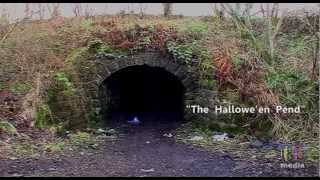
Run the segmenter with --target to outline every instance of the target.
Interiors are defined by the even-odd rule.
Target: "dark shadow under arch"
[[[121,123],[126,121],[134,116],[138,116],[142,122],[152,125],[156,125],[158,121],[167,123],[173,121],[179,121],[183,120],[184,108],[184,98],[185,88],[181,82],[177,77],[163,68],[159,67],[151,67],[147,65],[136,65],[123,68],[113,73],[102,83],[101,90],[105,97],[101,99],[105,113],[104,119],[108,121]]]

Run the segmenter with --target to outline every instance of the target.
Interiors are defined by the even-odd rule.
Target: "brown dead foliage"
[[[156,25],[155,27],[155,31],[152,35],[152,42],[150,46],[150,48],[155,49],[157,49],[161,51],[161,52],[165,52],[165,46],[167,41],[170,40],[175,40],[177,39],[177,35],[175,30],[172,28],[165,28],[161,25]]]
[[[133,29],[126,30],[116,27],[114,21],[111,21],[102,23],[102,25],[111,27],[111,31],[101,33],[101,32],[96,33],[95,36],[101,39],[105,42],[109,42],[113,47],[117,49],[128,50],[134,48],[138,43],[143,41],[145,37],[150,37],[151,43],[147,44],[145,48],[152,49],[156,49],[164,52],[166,43],[169,40],[175,40],[177,36],[176,31],[172,28],[165,27],[159,24],[158,24],[153,27],[148,26],[142,27],[136,24]]]
[[[229,56],[226,50],[222,48],[217,48],[212,51],[213,57],[214,57],[213,62],[214,66],[216,71],[215,72],[218,82],[218,86],[220,90],[224,84],[225,85],[227,82],[227,78],[232,76],[233,72],[231,58],[231,56]]]
[[[0,117],[3,118],[14,116],[15,114],[18,110],[18,98],[15,96],[9,91],[3,90],[4,91],[0,91]]]
[[[271,92],[266,86],[262,79],[263,79],[265,73],[260,64],[259,63],[259,59],[254,54],[250,53],[243,59],[243,63],[238,71],[235,70],[232,61],[232,56],[237,53],[241,49],[235,47],[235,44],[225,43],[220,46],[220,47],[212,49],[213,63],[215,68],[215,72],[218,82],[218,89],[221,90],[227,86],[231,85],[238,90],[240,97],[241,101],[246,102],[253,102],[259,106],[264,107],[274,107],[280,104],[279,97]]]
[[[96,26],[101,26],[105,28],[113,28],[117,26],[116,18],[112,18],[111,20],[107,19],[109,20],[105,20],[94,22],[93,25]]]
[[[53,28],[56,29],[61,28],[66,24],[67,20],[66,18],[60,16],[49,20],[48,24]]]
[[[10,91],[9,91],[4,90],[0,91],[0,120],[5,120],[9,122],[14,125],[17,130],[20,130],[25,129],[30,127],[30,121],[20,113],[21,111],[21,105],[20,107],[21,102],[18,96],[15,95],[10,92]],[[0,134],[1,136],[1,131]]]

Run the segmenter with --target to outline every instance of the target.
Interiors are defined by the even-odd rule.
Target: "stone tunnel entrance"
[[[107,126],[118,123],[128,124],[126,123],[133,116],[137,116],[146,124],[156,127],[157,123],[168,124],[186,122],[195,119],[195,116],[186,105],[195,104],[210,107],[215,104],[215,91],[204,89],[200,86],[199,81],[200,76],[198,63],[194,64],[187,64],[179,61],[172,56],[155,51],[149,52],[142,52],[122,57],[94,55],[86,59],[78,58],[76,66],[78,77],[81,82],[81,92],[86,96],[79,101],[84,102],[82,108],[78,111],[86,113],[85,118],[83,113],[79,113],[69,122],[69,126],[75,128],[84,128],[90,126],[91,123],[100,126]],[[210,116],[203,116],[200,118],[206,118]]]
[[[105,95],[102,104],[104,104],[104,118],[109,125],[116,126],[128,123],[126,122],[136,116],[137,116],[141,122],[142,126],[160,127],[165,124],[166,128],[173,128],[183,120],[184,108],[184,98],[185,88],[179,79],[174,75],[163,68],[159,67],[153,67],[146,65],[136,65],[132,66],[126,67],[115,72],[103,81],[100,92]]]

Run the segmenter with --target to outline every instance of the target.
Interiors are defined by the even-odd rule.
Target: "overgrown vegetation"
[[[17,134],[17,130],[16,129],[11,123],[4,121],[0,121],[0,133],[6,133],[10,135],[12,135]]]
[[[49,108],[47,104],[41,104],[38,108],[38,110],[36,114],[35,125],[36,127],[41,129],[46,127],[48,125],[48,121],[50,117],[50,112]]]
[[[64,138],[55,138],[51,140],[47,139],[43,142],[36,141],[33,143],[26,142],[22,142],[14,143],[9,146],[10,151],[9,156],[10,159],[16,159],[20,157],[26,157],[30,158],[37,159],[44,156],[50,157],[58,155],[61,151],[70,151],[75,154],[80,148],[82,151],[86,150],[95,149],[99,147],[99,143],[107,138],[101,135],[87,132],[83,131],[78,131],[73,133],[68,134],[68,136]]]
[[[147,16],[143,19],[133,16],[104,16],[92,18],[64,18],[58,16],[49,20],[45,20],[8,26],[13,29],[0,43],[0,54],[1,64],[0,75],[1,91],[8,90],[18,96],[23,96],[29,93],[31,88],[35,86],[35,73],[42,74],[42,87],[39,91],[43,102],[38,105],[34,119],[36,127],[43,128],[49,126],[55,126],[62,131],[78,125],[70,123],[72,119],[80,119],[79,124],[95,119],[95,113],[90,104],[80,78],[89,76],[97,71],[89,60],[91,56],[103,56],[118,59],[138,52],[149,51],[157,51],[171,56],[180,63],[195,66],[199,75],[199,83],[201,87],[211,90],[218,89],[218,96],[221,103],[234,104],[241,106],[250,106],[254,105],[274,108],[276,105],[289,106],[303,106],[303,113],[284,116],[272,114],[264,116],[238,116],[234,115],[217,117],[222,123],[231,121],[238,126],[243,128],[232,128],[228,127],[216,129],[216,124],[209,120],[204,124],[199,121],[195,128],[208,132],[215,130],[227,131],[234,133],[249,133],[253,131],[244,129],[261,129],[274,138],[286,141],[303,139],[308,138],[313,139],[317,138],[319,125],[317,121],[319,112],[318,96],[319,92],[317,78],[311,78],[310,72],[318,72],[311,69],[318,69],[318,63],[314,64],[316,57],[313,53],[314,45],[316,41],[315,34],[282,32],[285,21],[280,17],[273,15],[262,18],[254,18],[245,14],[241,15],[230,7],[224,7],[233,13],[230,18],[223,16],[205,20],[201,18],[185,18],[175,19]],[[75,137],[75,143],[87,139],[86,133]],[[46,147],[54,151],[64,145],[60,144]],[[8,32],[6,27],[0,30]],[[3,130],[8,126],[2,125]]]
[[[16,82],[17,83],[13,83],[10,88],[10,89],[14,94],[18,95],[22,95],[28,93],[29,90],[30,92],[31,86],[31,85],[26,83]]]

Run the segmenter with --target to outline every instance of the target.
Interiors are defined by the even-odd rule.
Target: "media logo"
[[[281,145],[281,156],[284,161],[294,161],[303,160],[304,156],[305,146],[303,143],[298,143],[300,144],[285,144]]]
[[[281,158],[284,162],[285,163],[281,163],[281,168],[295,168],[293,169],[301,168],[305,168],[304,164],[305,163],[301,162],[304,158],[305,150],[305,144],[303,143],[295,143],[291,144],[281,144],[280,146],[281,154]]]

